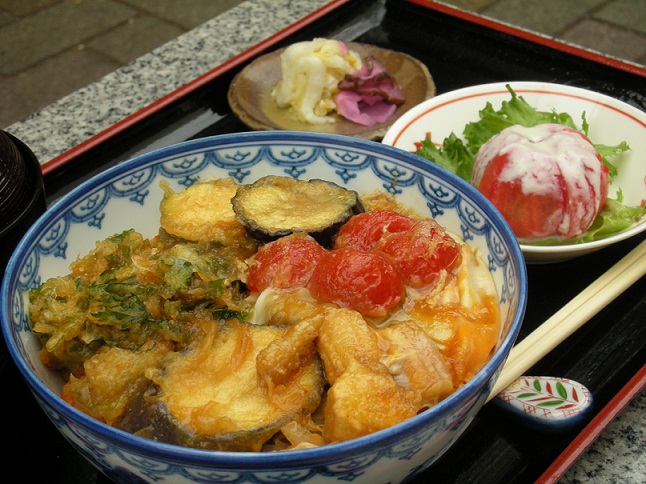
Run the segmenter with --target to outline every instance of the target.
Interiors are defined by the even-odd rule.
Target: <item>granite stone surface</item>
[[[248,0],[223,14],[199,26],[151,52],[108,74],[99,81],[82,88],[6,129],[30,146],[43,164],[138,111],[226,61],[250,48],[326,4],[328,0]],[[561,478],[560,483],[637,483],[646,482],[645,432],[646,416],[646,392],[642,390],[613,421]],[[576,9],[594,4],[595,0],[587,0],[571,7]],[[508,0],[507,8],[520,8],[521,2]],[[611,10],[600,13],[607,16],[613,15]],[[161,8],[169,2],[159,2]],[[137,4],[136,0],[125,3]],[[483,1],[483,8],[489,2]]]
[[[606,427],[601,435],[582,454],[580,458],[567,470],[559,481],[561,483],[581,484],[586,483],[612,483],[637,484],[646,482],[646,459],[645,455],[646,443],[646,389],[642,389],[613,421]]]
[[[181,87],[187,83],[259,43],[315,10],[327,4],[328,0],[250,0],[203,24],[91,84],[65,97],[5,129],[29,146],[41,162],[45,163]]]

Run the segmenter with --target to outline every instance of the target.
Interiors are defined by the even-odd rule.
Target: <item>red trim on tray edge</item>
[[[599,53],[569,44],[526,30],[506,24],[487,18],[447,5],[437,3],[431,0],[406,0],[409,2],[459,18],[475,24],[481,25],[513,36],[569,54],[579,57],[640,76],[646,77],[646,69],[638,65],[625,62],[619,59],[612,58]]]
[[[181,87],[102,131],[42,165],[42,171],[45,175],[61,167],[76,157],[89,150],[148,117],[209,82],[234,68],[294,33],[351,0],[333,0],[324,6],[307,15],[298,21],[221,64],[213,69],[189,82]]]
[[[535,482],[535,484],[542,484],[555,483],[584,451],[596,440],[605,428],[636,395],[640,390],[646,386],[646,365],[644,365],[604,407],[597,414]]]

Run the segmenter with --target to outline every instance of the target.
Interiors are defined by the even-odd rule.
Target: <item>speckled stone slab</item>
[[[559,481],[560,484],[597,483],[615,483],[636,484],[646,482],[646,389],[642,389],[623,410],[604,430],[597,440],[592,443],[575,463],[570,467]]]
[[[327,4],[330,0],[248,0],[108,75],[98,81],[67,96],[6,129],[30,147],[42,163],[47,162],[179,88]]]

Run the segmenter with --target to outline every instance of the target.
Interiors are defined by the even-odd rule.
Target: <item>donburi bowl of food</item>
[[[527,280],[522,253],[511,229],[490,203],[470,185],[406,152],[375,142],[329,134],[271,131],[225,135],[190,141],[138,156],[92,178],[54,203],[21,240],[7,267],[2,287],[2,329],[11,356],[50,421],[81,454],[114,481],[203,482],[208,480],[306,482],[349,480],[357,482],[399,482],[426,470],[457,440],[485,402],[519,332],[526,306]]]

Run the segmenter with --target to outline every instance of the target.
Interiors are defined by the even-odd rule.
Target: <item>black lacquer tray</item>
[[[369,43],[410,54],[426,64],[434,78],[439,93],[480,83],[520,80],[559,82],[602,92],[646,111],[646,70],[506,26],[443,5],[415,0],[338,0],[325,10],[227,63],[168,97],[44,166],[46,192],[50,202],[93,175],[140,152],[190,138],[247,130],[231,113],[225,96],[232,77],[255,57],[279,47],[318,36]],[[595,399],[594,412],[581,426],[565,433],[547,434],[518,425],[507,413],[488,403],[458,442],[416,482],[525,483],[548,477],[555,462],[568,463],[580,453],[573,444],[602,429],[608,419],[602,419],[626,401],[617,402],[617,395],[625,395],[627,386],[644,385],[643,368],[646,358],[646,278],[642,278],[528,372],[532,375],[556,375],[580,381],[592,391]],[[10,360],[0,369],[4,388],[1,404],[3,418],[2,431],[5,450],[0,455],[6,473],[11,468],[24,481],[67,483],[109,482],[63,439],[40,409]],[[595,253],[556,265],[529,265],[529,305],[519,338],[523,338],[645,238],[640,236]],[[198,116],[203,122],[192,132],[190,128]]]

